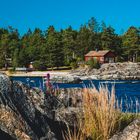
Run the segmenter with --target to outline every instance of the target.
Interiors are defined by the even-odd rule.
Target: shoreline
[[[43,72],[39,71],[27,72],[22,72],[10,73],[6,71],[4,73],[9,76],[20,77],[27,77],[25,76],[30,77],[43,77],[47,75],[49,72],[50,76],[65,76],[66,75],[70,73],[68,72],[62,72],[56,71],[58,72],[52,71],[41,71]]]
[[[45,77],[49,72],[50,76],[50,79],[55,78],[73,79],[90,80],[140,80],[140,63],[133,63],[127,62],[129,63],[124,62],[126,63],[107,63],[102,65],[101,68],[97,69],[83,68],[79,68],[75,70],[70,71],[60,71],[62,70],[54,71],[41,71],[23,72],[14,72],[4,71],[2,72],[8,75],[8,76],[21,77]]]

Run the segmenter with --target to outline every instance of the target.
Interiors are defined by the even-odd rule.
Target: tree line
[[[54,26],[49,26],[47,30],[43,31],[37,27],[34,31],[29,30],[22,36],[20,36],[18,30],[12,27],[4,28],[0,28],[0,68],[4,67],[7,62],[7,58],[11,58],[12,67],[24,67],[22,66],[28,67],[31,61],[37,69],[45,69],[48,67],[52,67],[69,66],[73,62],[78,62],[84,60],[84,55],[91,50],[109,50],[114,51],[117,57],[117,61],[121,62],[126,61],[133,61],[137,62],[140,61],[140,28],[132,26],[124,33],[120,35],[116,33],[114,29],[110,26],[108,26],[103,22],[101,23],[97,22],[95,18],[91,18],[86,24],[82,25],[79,29],[75,30],[70,26],[68,28],[57,31]]]

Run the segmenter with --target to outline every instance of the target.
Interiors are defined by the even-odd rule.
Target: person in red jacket
[[[46,82],[46,94],[52,94],[53,93],[53,89],[52,85],[50,81],[50,75],[51,74],[47,73],[46,78],[47,79]]]

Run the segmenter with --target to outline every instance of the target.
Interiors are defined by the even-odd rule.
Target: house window
[[[109,58],[107,56],[105,59],[105,62],[109,62]]]
[[[114,58],[109,58],[109,63],[114,63]]]

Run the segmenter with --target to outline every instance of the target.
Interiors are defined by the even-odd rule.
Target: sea
[[[125,112],[140,112],[140,80],[84,80],[77,84],[61,83],[59,83],[51,82],[53,87],[56,88],[86,88],[93,88],[94,85],[98,90],[100,86],[103,85],[107,86],[110,91],[111,91],[112,87],[114,87],[115,91],[116,98],[118,99],[120,105],[121,103],[122,107],[122,111]],[[31,87],[35,87],[39,88],[44,91],[46,90],[45,84],[46,85],[43,77],[25,77],[21,76],[23,77],[12,77],[10,78],[14,81],[18,81],[22,82],[27,85]]]

